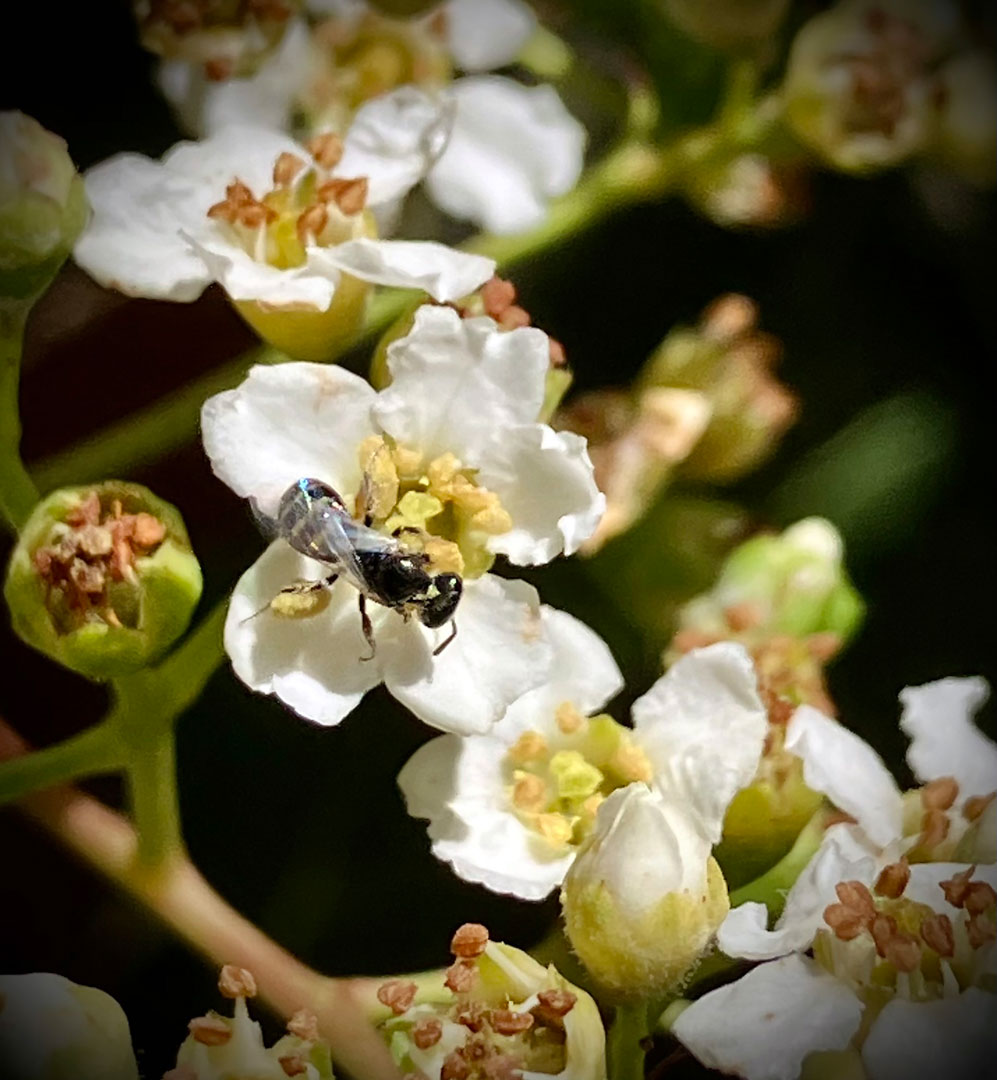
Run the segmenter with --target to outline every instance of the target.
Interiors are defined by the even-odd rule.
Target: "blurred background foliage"
[[[994,199],[940,173],[917,167],[864,180],[815,173],[808,213],[796,225],[772,232],[721,230],[677,199],[621,211],[512,275],[535,322],[563,342],[576,375],[575,390],[627,385],[666,332],[725,291],[744,292],[760,304],[762,326],[785,344],[780,376],[802,399],[801,417],[764,468],[720,493],[673,487],[640,525],[590,562],[562,561],[531,575],[546,601],[581,616],[610,641],[635,698],[656,678],[674,603],[708,586],[728,545],[762,522],[781,527],[807,514],[825,514],[844,532],[850,573],[869,606],[865,628],[829,674],[840,715],[904,774],[896,695],[901,688],[953,673],[995,676],[994,593]],[[251,694],[222,668],[179,727],[181,804],[192,856],[214,886],[279,941],[327,973],[397,972],[444,963],[450,932],[466,918],[486,923],[497,938],[528,946],[543,937],[558,902],[519,904],[463,883],[429,854],[424,824],[407,817],[393,778],[410,753],[432,735],[379,689],[337,730],[300,723],[275,701]],[[9,811],[0,818],[0,969],[54,971],[110,991],[125,1006],[146,1075],[169,1068],[189,1016],[214,1002],[214,975],[162,929],[82,868],[69,867],[48,839]],[[238,318],[213,291],[191,306],[131,300],[104,292],[70,265],[32,315],[22,391],[26,459],[36,462],[200,375],[254,344]],[[123,148],[158,155],[178,138],[122,3],[21,5],[4,16],[8,49],[16,44],[24,68],[6,64],[1,108],[20,108],[65,137],[81,168]],[[543,12],[583,59],[561,88],[571,109],[592,125],[594,153],[608,140],[623,107],[620,73],[644,66],[661,97],[663,125],[676,129],[710,116],[724,80],[724,58],[681,34],[653,3],[577,0]],[[204,610],[225,594],[262,545],[242,502],[212,476],[198,442],[129,474],[181,508],[206,574]],[[41,746],[79,730],[101,714],[104,692],[28,651],[4,628],[0,713]],[[993,31],[992,12],[980,2],[966,10],[983,32]],[[113,805],[122,800],[116,781],[88,785]],[[794,25],[823,5],[795,3]],[[363,372],[368,357],[358,353],[344,362]],[[612,708],[623,719],[629,699]]]

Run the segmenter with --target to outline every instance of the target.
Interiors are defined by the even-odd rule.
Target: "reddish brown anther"
[[[910,879],[910,868],[906,858],[902,857],[898,862],[890,864],[882,870],[873,888],[878,895],[891,899],[897,899],[902,895]]]
[[[940,882],[946,901],[956,908],[963,908],[968,891],[969,884],[976,868],[975,864],[963,871],[954,875],[953,878]]]
[[[950,824],[948,816],[944,810],[930,809],[923,814],[921,822],[921,832],[917,843],[921,848],[932,849],[944,841],[948,835]]]
[[[425,1050],[437,1044],[442,1036],[442,1022],[438,1018],[428,1017],[417,1022],[412,1029],[412,1039],[417,1048]]]
[[[562,344],[558,341],[552,338],[548,338],[549,363],[551,368],[559,369],[567,366],[567,359],[565,350]]]
[[[973,949],[978,949],[994,941],[997,936],[997,928],[991,915],[984,913],[973,915],[967,920],[967,932],[969,943]]]
[[[467,1080],[471,1075],[471,1066],[459,1049],[448,1054],[442,1065],[440,1073],[440,1080]]]
[[[871,919],[876,913],[875,901],[868,887],[862,882],[855,880],[840,882],[834,888],[840,902],[857,914]]]
[[[403,980],[390,980],[379,987],[376,994],[378,1000],[392,1011],[395,1016],[401,1015],[409,1009],[413,1003],[418,988],[415,983]]]
[[[364,207],[368,195],[369,183],[366,176],[352,179],[334,178],[326,181],[320,185],[317,191],[318,198],[324,202],[334,202],[345,216],[351,216],[360,212]]]
[[[997,903],[997,894],[992,886],[982,881],[973,881],[968,884],[965,896],[963,906],[967,913],[971,915],[977,915],[995,907]]]
[[[839,903],[826,906],[823,915],[824,921],[839,940],[849,941],[859,936],[867,926],[869,922],[868,917],[857,913],[848,906]]]
[[[458,960],[447,969],[445,983],[446,987],[456,994],[468,993],[473,987],[477,979],[477,970],[473,961],[463,960]]]
[[[576,995],[570,991],[558,989],[548,989],[538,993],[538,1003],[531,1011],[537,1019],[552,1025],[559,1025],[563,1019],[573,1008],[577,1000]]]
[[[469,1001],[462,1004],[454,1011],[453,1017],[454,1021],[475,1033],[480,1032],[484,1025],[486,1018],[486,1007],[479,1001]]]
[[[491,1011],[488,1016],[490,1027],[499,1034],[510,1036],[516,1035],[528,1030],[533,1026],[534,1018],[530,1012],[519,1012],[509,1009],[497,1009]]]
[[[890,943],[896,935],[898,930],[896,920],[886,914],[876,914],[869,924],[869,930],[875,944],[878,955],[885,958]]]
[[[325,169],[332,169],[338,164],[342,157],[344,148],[342,139],[334,133],[323,133],[312,137],[306,144],[307,149],[317,163]]]
[[[301,1075],[307,1072],[307,1064],[305,1058],[300,1054],[290,1054],[279,1057],[278,1062],[286,1076],[291,1077]]]
[[[885,950],[885,959],[900,972],[909,973],[917,969],[921,961],[921,947],[915,938],[906,933],[898,932],[887,942]]]
[[[757,605],[746,602],[732,605],[724,609],[724,618],[731,630],[737,633],[752,629],[760,625],[763,620],[763,614]]]
[[[950,809],[958,796],[959,788],[957,781],[952,777],[935,778],[921,787],[920,792],[921,801],[926,810],[937,810],[944,811]]]
[[[251,972],[246,969],[231,965],[224,965],[219,974],[218,987],[222,996],[231,999],[256,997],[257,987],[255,979]]]
[[[978,820],[986,810],[997,798],[997,792],[992,792],[986,795],[974,796],[967,799],[962,810],[963,817],[970,822],[974,822]]]
[[[954,935],[951,921],[946,914],[936,914],[922,921],[920,929],[921,936],[925,943],[941,957],[952,957],[954,953]]]
[[[288,1032],[305,1041],[313,1042],[319,1039],[318,1019],[314,1013],[306,1009],[300,1009],[294,1013],[287,1023],[286,1027]]]
[[[516,289],[512,282],[499,277],[494,276],[481,287],[480,294],[486,314],[498,321],[500,317],[516,300]]]
[[[227,1022],[218,1016],[209,1015],[192,1019],[187,1026],[194,1040],[206,1046],[218,1046],[226,1044],[231,1038],[231,1030]]]
[[[475,923],[465,923],[454,933],[450,946],[451,952],[460,959],[472,959],[483,954],[489,941],[489,932],[485,926]]]
[[[496,320],[501,328],[505,330],[512,330],[531,325],[531,317],[525,309],[518,305],[510,305],[500,314]]]
[[[313,204],[305,209],[298,217],[296,223],[296,231],[300,243],[305,246],[316,241],[326,227],[328,220],[328,210],[321,204]]]
[[[273,169],[273,183],[279,187],[289,187],[297,176],[306,165],[305,161],[293,153],[285,151],[278,156]]]

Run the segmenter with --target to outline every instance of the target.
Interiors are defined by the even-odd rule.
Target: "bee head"
[[[452,618],[462,594],[462,580],[459,575],[452,573],[433,574],[431,589],[420,605],[419,618],[422,623],[429,628],[438,628]]]

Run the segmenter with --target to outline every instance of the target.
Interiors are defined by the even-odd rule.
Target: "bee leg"
[[[451,625],[452,629],[450,635],[439,645],[434,649],[432,655],[437,656],[449,645],[450,645],[457,635],[457,625],[455,620],[451,620]]]
[[[358,596],[358,605],[361,618],[362,628],[365,639],[371,651],[369,655],[360,657],[361,662],[366,662],[372,660],[376,653],[376,643],[373,634],[373,630],[371,621],[366,609],[366,599],[362,592]]]

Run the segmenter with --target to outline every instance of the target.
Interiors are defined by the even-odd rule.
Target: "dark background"
[[[847,534],[850,571],[870,610],[862,632],[831,673],[832,692],[844,720],[872,741],[905,780],[896,696],[900,688],[950,674],[994,674],[994,344],[993,199],[944,176],[911,170],[862,181],[824,173],[813,177],[812,212],[798,226],[772,233],[721,231],[676,199],[625,211],[516,271],[515,279],[535,321],[564,343],[581,389],[626,383],[671,325],[692,319],[722,291],[743,291],[761,303],[762,325],[785,342],[782,376],[803,400],[802,417],[768,465],[722,496],[747,508],[755,520],[783,524],[811,512],[833,513]],[[223,667],[179,727],[180,781],[186,835],[195,862],[229,901],[308,962],[329,973],[401,971],[444,963],[450,932],[467,918],[486,923],[495,937],[528,947],[552,924],[558,905],[518,903],[462,883],[429,854],[424,825],[407,817],[394,784],[395,773],[430,732],[376,690],[338,730],[300,722],[275,702],[249,693]],[[189,1018],[216,1004],[213,974],[165,931],[9,810],[0,814],[0,971],[52,970],[111,992],[126,1007],[145,1076],[156,1077],[171,1064]],[[22,393],[25,457],[36,461],[251,346],[253,338],[215,290],[191,306],[122,299],[103,292],[70,265],[35,314],[30,330]],[[124,4],[39,4],[4,15],[7,65],[0,108],[18,107],[66,138],[81,168],[123,148],[159,155],[179,134],[148,80],[152,62],[137,46]],[[213,477],[195,442],[133,476],[182,509],[206,575],[204,610],[224,593],[262,547],[241,502]],[[4,629],[0,714],[39,746],[62,738],[100,716],[104,692],[28,651]],[[581,614],[607,637],[625,668],[629,690],[614,710],[619,719],[656,676],[655,655],[627,615],[627,599],[569,562],[533,575],[546,601]],[[869,431],[828,486],[806,480],[805,456],[877,405]],[[604,12],[594,0],[579,11],[560,10],[561,26],[596,61],[607,56]],[[112,778],[88,786],[117,805],[121,788]]]

